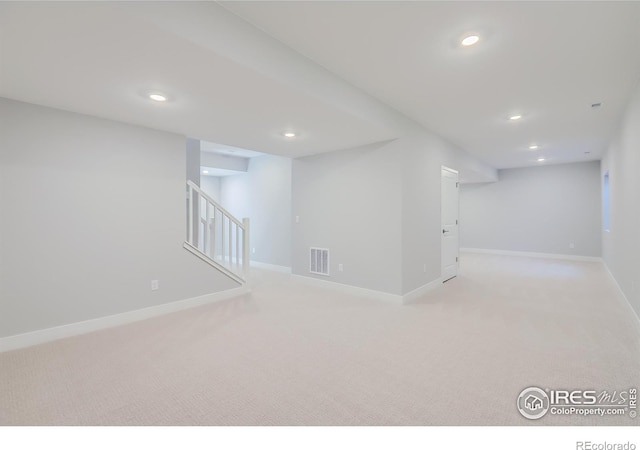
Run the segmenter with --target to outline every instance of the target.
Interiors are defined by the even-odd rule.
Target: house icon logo
[[[544,390],[536,387],[528,387],[522,391],[518,397],[517,403],[517,407],[519,411],[525,418],[534,420],[542,417],[549,411],[550,401],[548,395]]]
[[[541,399],[535,396],[530,394],[525,400],[525,406],[531,410],[534,411],[541,409],[543,407],[543,403]]]

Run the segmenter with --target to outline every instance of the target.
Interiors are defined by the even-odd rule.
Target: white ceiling
[[[190,137],[248,149],[294,157],[366,144],[395,137],[388,127],[355,115],[303,90],[292,88],[281,81],[233,59],[234,53],[240,53],[256,40],[241,41],[244,36],[250,37],[250,30],[238,36],[217,34],[227,25],[225,14],[253,30],[250,26],[214,3],[204,2],[0,2],[0,96],[23,101],[183,134]],[[145,96],[150,90],[169,94],[170,102],[154,103]],[[286,139],[281,133],[294,129],[299,136],[295,139]],[[229,29],[242,28],[231,22]]]
[[[497,168],[531,165],[542,155],[551,163],[598,159],[621,116],[629,96],[640,75],[640,2],[266,2],[223,2],[225,9],[213,2],[0,2],[0,96],[179,133],[198,139],[251,150],[294,157],[341,149],[396,138],[397,130],[358,89],[345,88],[346,81],[419,122]],[[468,31],[479,32],[482,41],[473,48],[460,48],[457,41]],[[172,100],[161,105],[148,100],[144,94],[152,90],[167,92]],[[516,111],[524,116],[519,123],[510,123],[506,118]],[[292,129],[300,135],[291,141],[281,134]],[[589,106],[596,101],[604,105],[595,111]],[[539,151],[527,150],[531,143],[539,144]],[[308,58],[326,69],[310,67]],[[245,21],[267,32],[261,33]]]
[[[640,78],[640,2],[359,2],[259,2],[222,2],[224,6],[314,61],[497,168],[532,165],[542,155],[551,163],[599,159],[625,107],[631,91]],[[478,33],[482,39],[475,47],[459,47],[460,39],[468,32]],[[508,116],[516,113],[524,115],[519,122],[508,122]],[[602,108],[592,110],[591,103],[602,102]],[[533,143],[540,145],[537,151],[527,149]]]

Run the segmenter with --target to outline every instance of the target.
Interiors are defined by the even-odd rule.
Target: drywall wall
[[[186,179],[200,186],[200,171],[201,141],[187,137],[186,144]],[[199,240],[199,235],[198,231],[199,227],[199,221],[197,215],[197,210],[193,210],[192,224],[194,240],[195,241]],[[198,193],[194,193],[194,204],[197,204]],[[185,220],[188,220],[188,208],[185,208]],[[197,245],[197,241],[193,243]]]
[[[186,179],[193,181],[196,185],[200,185],[200,169],[201,165],[200,160],[201,153],[200,146],[200,141],[195,139],[188,138],[186,142]]]
[[[216,202],[220,203],[221,199],[221,177],[202,175],[200,182],[200,186],[204,191],[208,195],[216,201]]]
[[[342,151],[293,160],[293,216],[292,273],[393,294],[401,294],[402,286],[401,280],[402,258],[400,244],[401,222],[401,198],[400,161],[394,154],[395,147],[391,141]],[[309,274],[309,247],[329,248],[330,252],[330,277]],[[343,271],[339,272],[339,264],[343,264]]]
[[[417,130],[395,143],[402,145],[396,153],[402,158],[402,272],[402,293],[406,294],[440,278],[441,274],[441,167],[445,166],[468,174],[469,163],[474,168],[484,172],[483,179],[492,179],[497,176],[494,171],[478,169],[474,160],[470,159],[461,150],[437,136],[422,130]]]
[[[605,173],[609,172],[610,182],[610,232],[603,231],[603,258],[638,316],[640,317],[640,250],[640,87],[639,84],[630,100],[627,110],[602,162],[600,178],[601,184]]]
[[[471,184],[461,186],[460,205],[460,247],[485,249],[600,257],[601,253],[600,182],[600,161],[582,163],[566,164],[499,170],[499,181],[495,183]]]
[[[221,204],[235,216],[239,218],[250,218],[251,259],[258,262],[287,267],[291,267],[291,206],[292,184],[291,178],[292,162],[290,158],[268,155],[253,158],[249,160],[247,173],[221,178]]]
[[[401,139],[397,139],[392,145],[396,147],[394,152],[402,162],[402,279],[402,293],[406,294],[439,279],[441,275],[441,170],[443,166],[459,171],[460,183],[476,181],[494,181],[498,179],[497,170],[470,156],[465,152],[451,143],[421,127],[413,126]]]
[[[0,193],[0,223],[2,264],[0,275],[0,337],[4,337],[139,309],[237,287],[235,283],[182,248],[185,236],[185,201],[186,139],[177,135],[8,100],[0,98]],[[151,291],[151,282],[159,279],[159,290]]]
[[[300,216],[300,223],[293,224],[293,273],[399,295],[403,295],[439,279],[441,270],[440,195],[440,174],[442,165],[458,170],[474,179],[497,180],[496,170],[470,157],[465,152],[421,127],[407,121],[403,136],[393,140],[342,151],[296,159],[293,165],[293,216]],[[331,277],[309,274],[309,250],[311,246],[331,249]],[[338,270],[338,264],[343,264],[343,273]]]

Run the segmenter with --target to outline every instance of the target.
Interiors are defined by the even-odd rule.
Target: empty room
[[[636,399],[640,375],[640,2],[343,2],[53,2],[0,2],[0,424],[7,426],[67,425],[240,426],[528,425],[638,426]]]

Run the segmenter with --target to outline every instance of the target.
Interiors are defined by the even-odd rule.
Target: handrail
[[[188,180],[187,183],[193,190],[197,191],[199,195],[200,195],[209,202],[213,204],[219,210],[227,216],[231,218],[237,225],[242,226],[242,222],[236,218],[229,212],[218,203],[201,189],[200,187],[190,180]]]
[[[187,238],[184,247],[224,273],[236,281],[243,283],[247,281],[249,270],[249,218],[244,218],[241,222],[203,191],[198,185],[187,180],[188,196]]]

